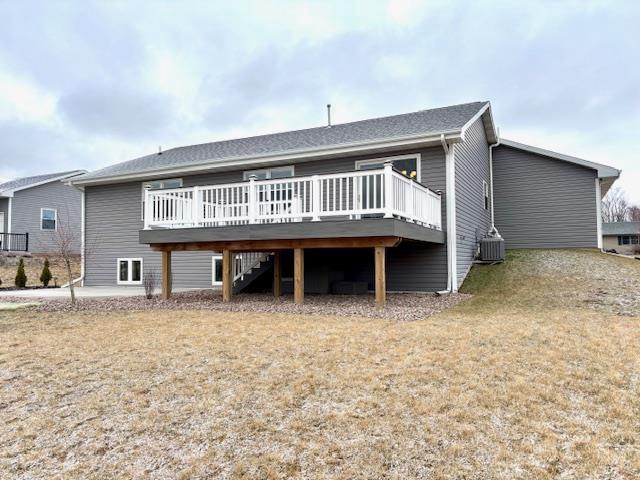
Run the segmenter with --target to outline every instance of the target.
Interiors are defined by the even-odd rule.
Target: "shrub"
[[[48,287],[48,285],[52,278],[52,275],[50,271],[50,265],[48,259],[49,258],[45,258],[44,264],[42,272],[40,276],[40,280],[44,287]]]
[[[16,275],[15,280],[15,285],[16,287],[21,289],[26,287],[27,281],[27,277],[25,273],[24,266],[24,259],[20,258]]]
[[[145,292],[146,299],[151,299],[155,291],[158,281],[158,277],[154,269],[149,269],[144,272],[143,279],[143,284]]]

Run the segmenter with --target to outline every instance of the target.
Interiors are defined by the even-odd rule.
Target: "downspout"
[[[452,293],[457,292],[458,287],[457,280],[457,251],[456,216],[456,197],[455,174],[455,159],[454,154],[455,146],[447,144],[444,135],[441,135],[440,140],[445,153],[446,187],[446,200],[447,230],[447,268],[448,275],[447,286],[447,291]]]
[[[494,148],[500,145],[500,139],[499,128],[497,134],[497,141],[489,146],[489,162],[490,184],[490,200],[491,206],[490,211],[491,223],[491,227],[489,231],[489,235],[496,238],[501,238],[500,234],[495,226],[494,205],[494,191],[493,168],[493,148]]]

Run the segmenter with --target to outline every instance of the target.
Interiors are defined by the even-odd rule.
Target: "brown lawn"
[[[217,478],[637,478],[640,474],[640,318],[632,312],[615,312],[607,302],[585,302],[584,293],[599,283],[596,279],[580,280],[576,268],[589,263],[600,273],[603,268],[640,273],[640,262],[619,264],[617,259],[589,252],[515,253],[505,266],[476,268],[466,288],[476,294],[472,300],[423,321],[399,322],[389,320],[202,311],[50,314],[25,311],[0,314],[0,470],[2,478]]]

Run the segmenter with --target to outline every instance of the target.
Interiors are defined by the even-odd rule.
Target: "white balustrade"
[[[337,218],[355,219],[376,217],[397,218],[416,223],[432,228],[441,229],[441,199],[439,194],[394,170],[390,164],[383,169],[356,171],[346,173],[266,180],[251,179],[247,182],[187,188],[145,191],[145,213],[144,228],[189,228],[310,221]]]

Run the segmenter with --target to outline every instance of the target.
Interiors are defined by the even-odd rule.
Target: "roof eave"
[[[0,196],[14,197],[15,192],[26,190],[32,188],[54,182],[60,181],[87,173],[87,170],[76,170],[62,175],[38,182],[20,187],[0,192]]]
[[[614,182],[620,175],[622,171],[610,166],[568,155],[521,143],[506,139],[501,139],[501,144],[509,147],[526,151],[540,155],[545,156],[592,169],[597,171],[599,178],[606,179],[612,179]]]
[[[223,161],[219,161],[211,159],[182,166],[172,166],[104,177],[90,177],[83,180],[82,176],[69,180],[68,184],[76,186],[87,186],[149,179],[154,177],[170,175],[193,174],[205,171],[226,170],[253,165],[262,165],[279,162],[296,161],[296,162],[309,161],[344,155],[374,153],[394,149],[405,146],[409,147],[416,146],[440,145],[442,134],[449,143],[457,143],[462,141],[462,130],[450,130],[428,135],[416,135],[385,140],[380,140],[314,149],[308,149],[255,156],[243,156],[230,158]]]

